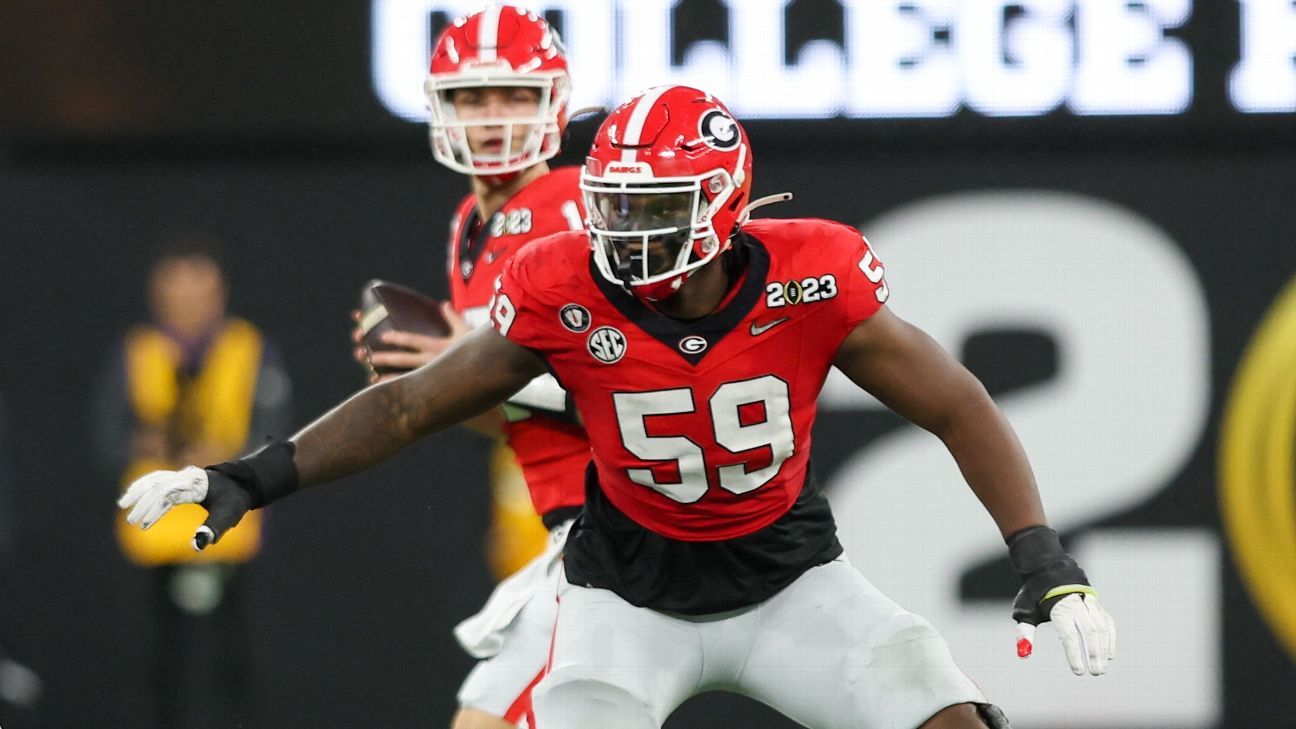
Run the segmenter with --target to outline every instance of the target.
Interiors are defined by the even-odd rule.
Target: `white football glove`
[[[1049,620],[1054,626],[1063,645],[1067,660],[1074,675],[1102,675],[1107,671],[1108,663],[1114,660],[1116,647],[1116,630],[1113,618],[1099,602],[1095,593],[1072,593],[1058,601],[1050,611]],[[1018,623],[1018,656],[1025,659],[1031,655],[1036,626],[1028,623]]]
[[[134,481],[117,502],[121,509],[132,508],[126,518],[127,522],[147,530],[171,509],[175,504],[200,503],[207,497],[209,485],[207,472],[201,468],[190,466],[178,471],[154,471]]]
[[[248,512],[291,494],[298,489],[298,475],[293,459],[295,445],[290,441],[271,441],[259,450],[235,461],[215,465],[207,469],[190,466],[178,471],[155,471],[136,480],[118,500],[119,508],[132,508],[126,519],[130,523],[148,529],[177,504],[200,504],[207,512],[207,519],[195,532],[192,545],[198,551],[218,542],[224,533],[238,524]]]

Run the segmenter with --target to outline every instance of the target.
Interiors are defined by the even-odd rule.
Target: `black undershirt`
[[[800,495],[789,511],[761,530],[734,539],[706,542],[691,542],[672,539],[656,533],[633,521],[606,498],[597,482],[597,471],[591,463],[586,472],[586,502],[583,514],[570,531],[563,555],[567,579],[572,584],[611,590],[633,605],[688,615],[705,615],[751,606],[773,596],[811,567],[829,562],[843,553],[831,511],[809,468]]]

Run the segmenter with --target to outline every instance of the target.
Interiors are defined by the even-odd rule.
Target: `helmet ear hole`
[[[711,177],[707,184],[708,191],[713,195],[719,194],[724,189],[725,185],[724,175],[718,174]]]

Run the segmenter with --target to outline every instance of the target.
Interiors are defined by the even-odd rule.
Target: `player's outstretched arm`
[[[300,487],[329,481],[369,468],[420,437],[469,419],[498,405],[545,370],[542,361],[534,352],[509,341],[488,326],[469,333],[435,360],[403,376],[360,391],[291,437],[296,447],[294,459]]]
[[[1073,673],[1102,674],[1115,652],[1115,630],[1110,615],[1101,607],[1085,574],[1062,547],[1056,533],[1048,526],[1033,474],[1018,437],[979,381],[929,336],[884,308],[857,326],[842,342],[835,363],[849,378],[899,414],[941,438],[953,456],[967,482],[994,519],[1008,545],[1010,557],[1024,584],[1014,603],[1013,617],[1023,628],[1017,651],[1023,658],[1030,654],[1033,627],[1053,619],[1062,639]]]
[[[363,390],[322,416],[285,442],[275,442],[239,460],[202,468],[191,466],[180,471],[159,471],[144,476],[131,485],[119,501],[121,508],[131,508],[127,521],[147,529],[177,503],[198,503],[208,510],[208,519],[195,535],[194,544],[199,550],[216,541],[248,511],[272,502],[306,486],[327,482],[372,467],[416,439],[471,417],[498,405],[545,369],[538,355],[509,341],[490,328],[481,328],[464,338],[438,359],[408,374]]]

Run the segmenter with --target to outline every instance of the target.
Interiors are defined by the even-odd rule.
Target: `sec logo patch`
[[[596,360],[606,364],[612,364],[623,358],[627,348],[627,343],[625,337],[618,329],[611,327],[600,327],[592,332],[587,340],[587,349]]]

